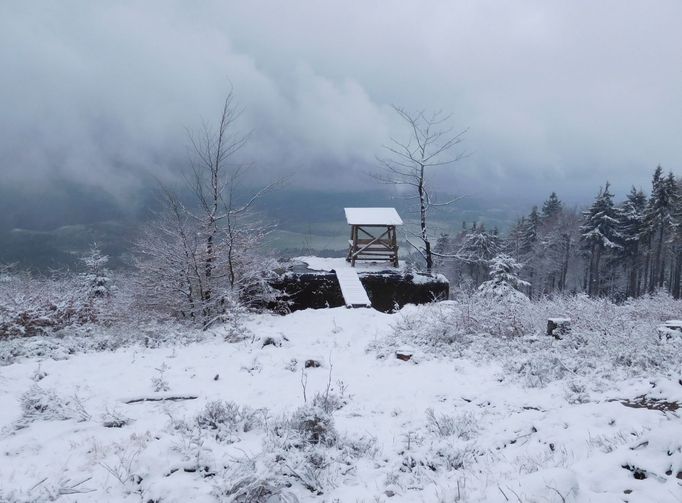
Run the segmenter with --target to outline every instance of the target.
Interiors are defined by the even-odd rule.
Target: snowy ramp
[[[363,286],[359,279],[357,272],[353,269],[348,267],[340,267],[335,270],[336,275],[339,283],[346,307],[352,308],[359,307],[371,307],[371,303]]]

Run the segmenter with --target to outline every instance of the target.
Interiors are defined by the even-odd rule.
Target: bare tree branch
[[[468,128],[453,134],[453,128],[444,126],[451,120],[451,115],[436,111],[428,115],[424,110],[413,113],[393,104],[393,109],[406,124],[410,133],[407,141],[402,141],[390,136],[390,144],[382,146],[387,153],[386,157],[376,157],[381,171],[371,175],[378,183],[407,186],[415,189],[419,203],[419,217],[420,233],[418,238],[421,243],[418,247],[408,240],[411,246],[418,250],[426,262],[427,271],[431,272],[433,265],[433,256],[428,221],[428,212],[433,207],[441,207],[453,204],[461,198],[454,198],[441,203],[433,202],[429,194],[428,179],[433,169],[454,164],[466,157],[465,153],[453,152],[456,147],[461,144]]]

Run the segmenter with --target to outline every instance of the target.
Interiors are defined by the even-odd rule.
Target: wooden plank
[[[363,307],[371,307],[371,303],[363,286],[355,270],[351,268],[340,268],[335,271],[340,285],[345,304],[348,308]]]

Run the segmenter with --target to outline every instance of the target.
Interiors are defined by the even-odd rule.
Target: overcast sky
[[[471,194],[509,193],[540,198],[551,188],[570,198],[588,199],[607,178],[621,194],[631,184],[647,186],[652,169],[659,163],[673,172],[681,167],[680,126],[682,119],[682,4],[679,0],[635,1],[371,1],[279,1],[209,2],[138,1],[95,2],[87,1],[2,2],[0,6],[0,167],[4,181],[36,184],[58,178],[72,179],[120,194],[138,187],[147,174],[164,175],[170,167],[187,161],[186,129],[197,128],[202,119],[215,120],[230,81],[244,108],[243,129],[255,131],[247,153],[264,178],[295,171],[294,186],[361,189],[373,183],[364,176],[390,134],[402,134],[390,106],[394,103],[412,109],[443,109],[451,113],[454,128],[469,128],[464,147],[471,155],[454,168],[444,188]]]

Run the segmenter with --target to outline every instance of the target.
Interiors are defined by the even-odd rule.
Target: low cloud
[[[403,133],[389,106],[394,102],[412,109],[442,109],[452,112],[454,128],[470,127],[464,147],[472,154],[440,182],[447,189],[474,194],[521,194],[538,198],[552,188],[577,199],[588,199],[607,178],[621,191],[631,184],[645,185],[657,162],[672,170],[680,166],[677,131],[682,101],[682,68],[678,63],[682,39],[676,23],[682,16],[682,3],[671,0],[652,5],[578,1],[466,2],[315,2],[310,0],[293,2],[113,2],[7,2],[0,7],[0,168],[6,183],[42,184],[59,177],[124,195],[154,177],[169,177],[188,160],[186,132],[214,119],[230,84],[245,108],[242,130],[254,132],[245,156],[258,166],[253,176],[264,179],[293,172],[295,185],[313,188],[364,189],[370,182],[365,176],[389,136]]]

